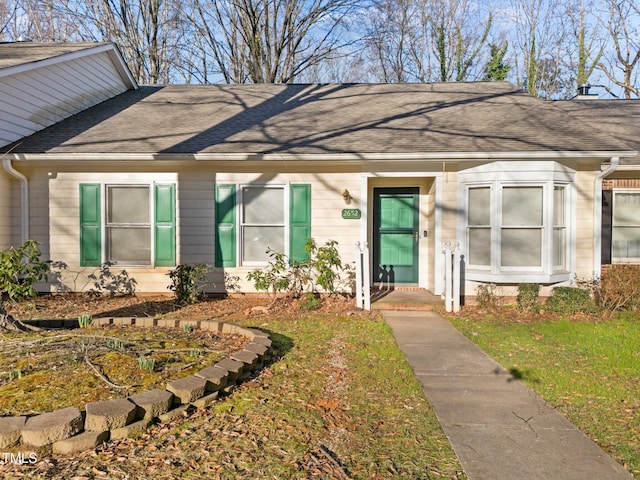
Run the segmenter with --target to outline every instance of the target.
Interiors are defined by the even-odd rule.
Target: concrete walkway
[[[431,312],[383,311],[383,316],[391,327],[397,342],[424,388],[425,393],[470,480],[536,480],[633,479],[632,475],[616,462],[564,417],[512,376],[440,316]]]

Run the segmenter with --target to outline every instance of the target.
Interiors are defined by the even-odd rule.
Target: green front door
[[[418,269],[419,225],[418,221],[419,203],[419,188],[374,188],[374,244],[373,248],[374,268],[374,281],[388,283],[418,283]]]

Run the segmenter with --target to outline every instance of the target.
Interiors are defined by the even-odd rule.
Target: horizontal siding
[[[87,275],[94,272],[95,268],[83,268],[79,266],[79,184],[95,182],[122,182],[123,178],[132,183],[138,181],[177,182],[178,234],[178,263],[185,264],[203,263],[214,264],[214,196],[216,183],[250,183],[265,177],[251,174],[219,174],[193,171],[177,173],[129,173],[113,172],[91,173],[58,172],[50,177],[45,174],[34,174],[31,179],[32,227],[34,234],[51,245],[50,260],[64,262],[68,267],[61,277],[68,288],[81,289],[88,284]],[[360,174],[341,174],[319,176],[314,174],[280,174],[270,175],[270,183],[312,183],[312,235],[320,245],[329,240],[337,240],[344,264],[354,261],[354,248],[360,234],[360,222],[356,220],[343,220],[340,212],[344,208],[360,208]],[[138,283],[140,292],[166,292],[169,280],[166,273],[169,269],[156,269],[125,267],[127,271]],[[240,277],[243,289],[252,291],[252,286],[246,280],[246,274],[255,267],[240,267],[223,271]],[[223,288],[223,272],[219,269],[212,272],[218,290]],[[347,187],[355,198],[350,205],[345,205],[342,192]]]
[[[63,63],[24,72],[0,79],[0,145],[5,145],[28,135],[123,92],[127,89],[107,53],[103,52]]]
[[[12,208],[11,210],[12,200],[11,194],[12,188],[12,182],[8,177],[4,170],[0,170],[0,249],[4,250],[12,244],[12,235],[13,229],[12,225],[13,221],[12,216]]]

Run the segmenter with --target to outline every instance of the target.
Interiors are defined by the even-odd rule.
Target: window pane
[[[565,207],[564,202],[564,187],[560,187],[556,186],[554,189],[554,215],[553,220],[554,226],[565,226],[565,215],[564,211]]]
[[[531,226],[542,225],[542,210],[543,191],[542,187],[505,187],[502,191],[502,226]]]
[[[615,193],[613,220],[614,225],[618,226],[633,225],[640,225],[640,194],[636,193]]]
[[[150,247],[150,228],[122,228],[112,227],[107,229],[108,255],[108,261],[119,264],[149,265],[151,256]]]
[[[489,266],[491,258],[491,228],[469,228],[469,254],[468,263],[471,265],[476,265]]]
[[[481,188],[473,188],[469,189],[469,214],[468,225],[490,225],[490,188],[486,187]]]
[[[553,249],[553,264],[556,269],[564,269],[565,267],[566,241],[565,243],[565,228],[554,228]]]
[[[243,209],[243,223],[252,224],[284,224],[284,188],[250,187],[243,187],[242,193]]]
[[[134,187],[118,186],[108,186],[107,223],[114,224],[150,224],[149,191],[149,187],[138,186]]]
[[[284,227],[267,227],[245,226],[243,229],[243,260],[247,262],[266,262],[270,260],[269,256],[266,252],[268,248],[280,253],[284,253]]]
[[[616,258],[640,258],[640,227],[614,227],[613,234],[612,256]]]
[[[501,265],[508,267],[516,266],[529,267],[537,267],[541,266],[542,239],[541,229],[502,229],[501,248]]]

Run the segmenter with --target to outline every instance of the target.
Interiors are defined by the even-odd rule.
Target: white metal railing
[[[461,259],[462,253],[457,242],[452,248],[451,242],[444,242],[443,252],[445,257],[444,262],[444,266],[445,270],[444,275],[445,286],[444,290],[445,302],[445,310],[448,312],[458,312],[460,309],[460,294],[461,272]]]
[[[370,271],[369,250],[367,242],[356,242],[355,254],[356,258],[355,266],[356,272],[356,279],[355,283],[356,295],[356,306],[361,309],[370,310]]]

